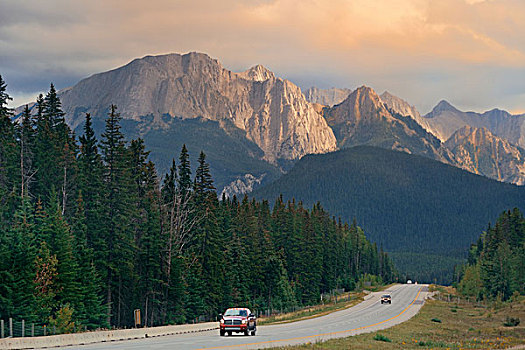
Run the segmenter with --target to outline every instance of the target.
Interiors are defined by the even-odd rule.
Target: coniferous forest
[[[525,219],[518,208],[501,213],[494,226],[489,225],[486,231],[481,235],[476,243],[471,245],[466,265],[459,266],[456,273],[459,278],[458,289],[462,294],[479,300],[484,299],[493,299],[508,300],[514,293],[525,295]]]
[[[271,204],[266,200],[227,198],[218,199],[205,155],[201,151],[196,169],[193,173],[187,149],[177,150],[170,171],[166,174],[158,175],[141,138],[127,141],[121,130],[117,106],[111,106],[105,121],[105,129],[98,140],[93,130],[91,116],[87,113],[82,135],[77,136],[69,129],[53,84],[46,96],[40,95],[31,111],[28,107],[14,123],[5,82],[0,78],[0,318],[24,319],[28,322],[51,324],[59,318],[81,328],[124,327],[133,326],[133,309],[141,309],[145,326],[190,322],[196,319],[213,319],[228,306],[247,306],[253,309],[287,309],[319,302],[321,293],[338,288],[353,289],[363,274],[371,274],[386,282],[396,278],[393,265],[385,253],[369,242],[355,221],[351,226],[334,218],[318,204],[309,209],[294,201],[283,202],[282,196]]]

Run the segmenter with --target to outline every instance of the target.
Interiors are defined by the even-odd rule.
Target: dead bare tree
[[[167,223],[164,228],[163,233],[167,234],[166,241],[166,249],[163,258],[166,269],[166,277],[163,313],[163,323],[165,322],[169,292],[168,292],[172,282],[171,277],[173,259],[180,256],[184,256],[186,248],[193,238],[194,228],[202,219],[195,214],[196,209],[193,203],[193,193],[188,191],[183,194],[180,190],[176,190],[171,201],[164,204],[164,211]],[[195,261],[195,257],[190,263],[190,267]]]
[[[20,137],[20,173],[21,177],[20,196],[22,203],[26,195],[29,195],[29,184],[32,179],[37,172],[37,170],[33,171],[32,168],[32,153],[30,145],[29,147],[28,136],[24,133],[25,129],[23,125],[20,129],[21,132]]]

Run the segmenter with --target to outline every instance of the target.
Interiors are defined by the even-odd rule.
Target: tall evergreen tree
[[[191,177],[191,170],[189,158],[189,154],[185,144],[184,144],[181,151],[179,158],[179,164],[178,173],[179,175],[177,180],[178,182],[178,187],[184,199],[188,196],[188,193],[191,189],[192,184]]]
[[[107,323],[119,326],[126,324],[131,324],[131,306],[126,299],[126,295],[131,293],[133,277],[133,267],[135,259],[135,249],[132,219],[130,212],[135,207],[131,200],[132,182],[129,166],[129,158],[120,124],[121,118],[115,105],[112,105],[106,121],[105,131],[102,135],[101,150],[106,169],[105,178],[107,196],[105,201],[106,217],[105,226],[107,230],[105,239],[107,246],[105,263],[106,267],[105,275],[106,281],[106,296],[105,300],[107,307]]]
[[[15,190],[17,182],[18,168],[18,151],[15,133],[15,129],[11,119],[13,115],[12,109],[8,107],[8,102],[13,99],[6,92],[7,86],[0,75],[0,214],[14,210],[13,204],[17,194]],[[4,220],[8,219],[4,215],[0,216]]]
[[[101,293],[103,286],[94,264],[94,250],[88,244],[88,222],[84,205],[84,200],[80,192],[76,202],[77,206],[76,211],[72,219],[71,227],[74,237],[74,254],[78,262],[78,273],[77,278],[79,285],[81,298],[77,304],[75,311],[76,323],[89,329],[95,329],[101,326],[107,327],[106,320],[105,307]]]
[[[69,225],[65,220],[62,214],[57,193],[52,189],[50,196],[50,201],[48,206],[45,210],[42,218],[37,226],[38,235],[38,240],[46,245],[49,249],[51,256],[55,256],[57,260],[56,269],[57,274],[55,283],[56,289],[56,303],[57,309],[53,310],[55,313],[63,305],[70,304],[73,309],[76,310],[82,299],[78,278],[80,270],[79,270],[77,258],[74,252],[75,241],[70,229]]]
[[[105,236],[106,229],[104,225],[105,216],[104,205],[104,199],[106,195],[104,184],[104,167],[101,156],[98,150],[98,143],[92,125],[92,118],[88,112],[83,129],[84,133],[79,137],[80,147],[80,152],[78,158],[78,190],[80,191],[83,201],[83,207],[85,215],[86,231],[86,243],[89,248],[93,249],[95,265],[99,271],[103,271],[104,262],[102,262],[105,258],[104,254],[107,250]]]

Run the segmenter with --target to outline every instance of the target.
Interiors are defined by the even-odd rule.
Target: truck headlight
[[[224,319],[221,319],[220,322],[220,324],[224,324]]]
[[[246,324],[247,320],[245,319],[244,318],[241,322],[243,323],[241,324]]]

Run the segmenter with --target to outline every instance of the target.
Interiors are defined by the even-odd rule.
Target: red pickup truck
[[[220,321],[219,325],[220,331],[220,336],[224,336],[227,332],[229,336],[234,332],[239,333],[243,333],[247,336],[251,333],[252,336],[254,336],[256,332],[256,317],[251,312],[248,308],[230,308],[225,311],[224,315],[220,314]]]

